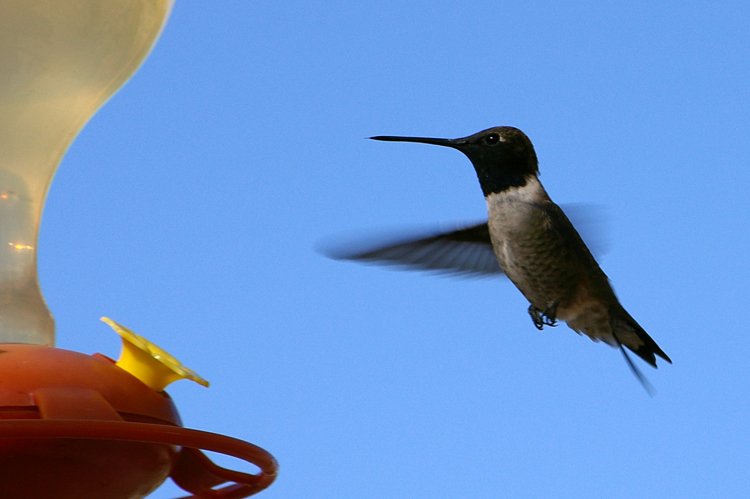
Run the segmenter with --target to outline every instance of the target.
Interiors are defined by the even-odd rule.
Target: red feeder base
[[[178,485],[197,497],[230,499],[247,497],[269,486],[276,477],[277,464],[271,455],[254,445],[225,436],[182,428],[176,408],[165,392],[155,392],[103,356],[90,356],[60,349],[31,345],[0,345],[0,496],[16,499],[136,499],[144,497],[155,489],[170,475]],[[254,475],[227,470],[213,464],[198,448],[228,454],[252,463],[260,468],[260,474]],[[228,482],[235,483],[217,490],[212,488]]]

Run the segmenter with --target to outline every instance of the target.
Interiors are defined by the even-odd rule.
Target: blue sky
[[[744,497],[750,493],[750,336],[747,329],[750,96],[750,8],[746,2],[405,2],[287,2],[277,1],[177,2],[160,41],[135,77],[92,118],[63,159],[47,199],[39,244],[39,281],[56,320],[58,347],[117,356],[120,341],[98,318],[105,314],[163,347],[213,383],[209,390],[184,381],[169,387],[187,427],[228,434],[267,448],[281,463],[280,478],[261,497],[357,498]],[[555,202],[599,204],[606,213],[610,251],[599,260],[624,305],[675,362],[655,370],[639,364],[659,393],[650,399],[616,350],[578,336],[564,326],[537,332],[526,313],[527,301],[503,279],[457,280],[328,260],[313,249],[328,236],[482,219],[486,208],[470,162],[458,152],[432,146],[367,141],[372,135],[464,136],[497,124],[524,129],[536,146],[544,185]],[[177,488],[166,484],[152,498],[177,497]]]

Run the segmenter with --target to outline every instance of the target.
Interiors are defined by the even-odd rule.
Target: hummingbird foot
[[[541,331],[544,326],[549,326],[554,327],[557,325],[556,316],[557,308],[559,301],[555,301],[547,304],[546,308],[542,310],[530,304],[528,311],[536,328]]]

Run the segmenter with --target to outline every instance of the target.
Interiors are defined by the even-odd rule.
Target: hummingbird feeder
[[[208,387],[208,383],[154,344],[113,321],[103,318],[122,338],[123,348],[118,362],[100,354],[87,355],[54,347],[54,322],[41,293],[36,270],[36,249],[43,206],[54,172],[70,144],[91,116],[130,78],[148,54],[162,30],[172,8],[173,0],[61,0],[49,1],[5,0],[0,5],[3,29],[0,33],[0,270],[0,496],[17,499],[135,499],[147,496],[169,477],[194,498],[238,499],[266,489],[275,480],[277,463],[264,449],[234,438],[183,427],[175,405],[164,389],[171,382],[187,378]],[[223,453],[247,461],[259,469],[256,475],[217,467],[201,450]]]

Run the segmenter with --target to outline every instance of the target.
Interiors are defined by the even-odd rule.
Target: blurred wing
[[[351,260],[377,264],[397,266],[405,270],[431,271],[438,274],[469,276],[476,277],[505,275],[497,262],[491,243],[487,222],[448,232],[436,231],[423,231],[421,235],[413,231],[397,233],[389,232],[384,235],[372,235],[355,243],[351,239],[322,246],[319,250],[330,258],[338,260]],[[579,204],[565,204],[565,211],[594,256],[598,256],[605,252],[608,243],[602,235],[606,227],[601,207],[595,205]]]
[[[339,245],[322,250],[328,257],[339,260],[351,260],[388,265],[400,266],[407,270],[418,270],[431,271],[442,274],[485,276],[504,274],[494,254],[486,222],[475,226],[444,233],[433,233],[427,236],[415,236],[398,238],[390,237],[390,241],[379,238],[370,238],[357,244]]]
[[[582,203],[566,203],[559,206],[573,225],[594,257],[598,258],[607,253],[610,248],[609,219],[609,215],[605,207],[601,205]]]

